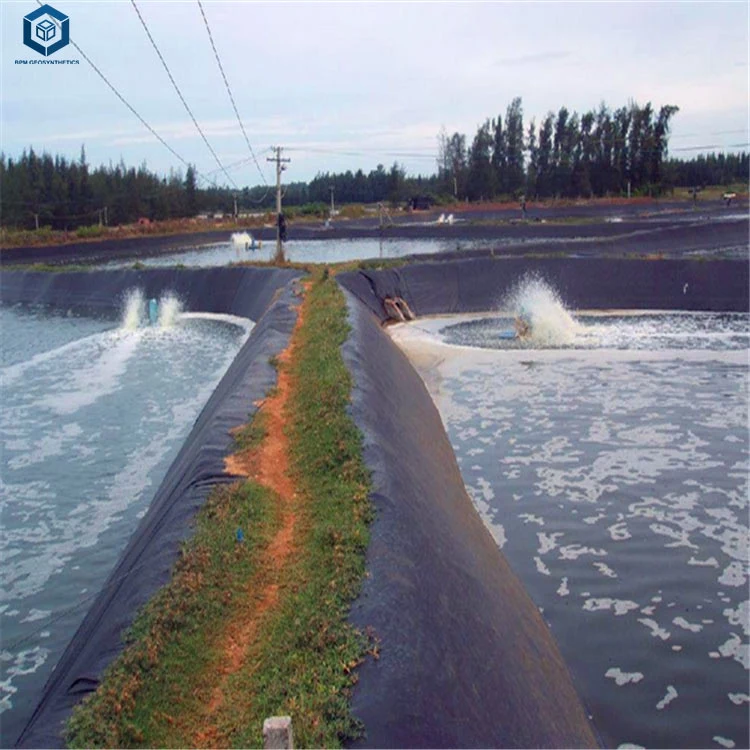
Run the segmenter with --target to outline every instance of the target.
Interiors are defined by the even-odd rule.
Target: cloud
[[[533,54],[504,58],[497,60],[495,66],[510,66],[526,64],[531,64],[567,58],[571,56],[571,51],[560,50],[558,51],[542,52]]]

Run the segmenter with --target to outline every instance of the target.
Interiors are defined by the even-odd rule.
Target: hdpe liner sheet
[[[382,302],[387,297],[403,297],[417,316],[490,311],[499,307],[505,294],[526,275],[536,275],[550,283],[560,294],[567,307],[573,309],[641,309],[742,312],[749,310],[748,289],[750,263],[743,260],[649,260],[594,258],[581,259],[565,258],[486,258],[481,258],[412,264],[400,268],[345,273],[338,276],[339,282],[383,321],[386,316]]]
[[[132,622],[134,615],[167,580],[181,544],[190,535],[192,519],[214,486],[234,480],[223,473],[223,459],[231,449],[230,429],[247,421],[256,409],[254,402],[264,397],[276,381],[276,372],[268,360],[286,348],[296,319],[293,279],[301,275],[295,271],[255,269],[214,269],[208,272],[164,270],[144,273],[126,272],[53,275],[49,274],[3,273],[2,286],[4,301],[43,303],[65,308],[111,309],[126,290],[138,285],[149,297],[173,290],[183,299],[188,309],[241,315],[257,320],[257,324],[205,406],[119,560],[55,668],[36,709],[16,744],[21,747],[62,747],[63,725],[74,705],[96,688],[103,671],[122,649],[122,633]]]
[[[353,713],[364,722],[366,737],[354,747],[590,747],[598,745],[566,667],[545,624],[471,504],[438,412],[417,373],[365,306],[347,294],[352,333],[343,348],[344,359],[353,376],[352,416],[363,434],[365,462],[373,473],[375,516],[367,558],[368,577],[350,618],[357,628],[370,629],[381,643],[380,658],[363,663],[353,698]]]
[[[107,314],[114,317],[118,316],[127,291],[134,288],[142,289],[145,298],[157,297],[168,291],[175,293],[184,304],[185,310],[236,315],[257,321],[263,314],[277,290],[300,274],[297,270],[281,269],[216,267],[207,269],[186,269],[162,268],[138,271],[128,270],[94,272],[46,273],[18,271],[3,271],[0,275],[0,298],[4,304],[22,303],[32,305],[48,305],[57,309]]]
[[[533,261],[488,259],[419,264],[394,269],[343,274],[337,278],[346,291],[352,332],[342,351],[353,377],[352,416],[364,436],[365,462],[373,474],[373,499],[376,509],[367,560],[368,577],[350,618],[358,628],[371,628],[381,643],[380,658],[362,664],[353,700],[354,713],[363,721],[367,735],[355,747],[595,747],[597,739],[552,636],[472,505],[438,413],[417,372],[379,325],[385,318],[383,298],[401,295],[417,314],[474,312],[496,308],[503,294],[526,273],[538,273],[560,289],[565,300],[574,307],[721,310],[748,310],[748,263],[715,262],[543,259]]]

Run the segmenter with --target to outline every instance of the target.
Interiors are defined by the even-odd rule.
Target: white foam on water
[[[668,685],[666,694],[656,705],[657,710],[662,710],[678,697],[678,691],[672,685]]]
[[[3,389],[12,384],[26,373],[28,370],[33,369],[55,358],[73,351],[78,348],[89,346],[93,340],[98,339],[106,334],[96,333],[68,343],[51,350],[37,354],[25,361],[0,369],[0,383]]]
[[[730,749],[735,747],[735,743],[733,740],[722,737],[722,736],[717,735],[713,737],[714,741],[721,746],[725,748],[729,748]]]
[[[11,666],[3,670],[8,677],[0,682],[0,714],[12,708],[12,696],[19,690],[13,683],[14,678],[25,675],[33,674],[45,663],[49,655],[49,649],[39,646],[24,650],[14,655],[4,650],[0,654],[0,662],[12,662]]]
[[[632,673],[624,672],[620,667],[611,667],[605,674],[604,676],[614,680],[618,686],[623,686],[632,683],[637,683],[644,679],[644,675],[640,672],[630,672]]]
[[[198,320],[204,320],[216,322],[220,322],[240,327],[247,335],[253,330],[255,323],[248,318],[227,314],[200,312],[181,312],[179,316],[179,321]]]
[[[698,633],[703,629],[703,625],[695,623],[688,622],[685,618],[681,617],[677,617],[672,620],[673,624],[683,629],[694,633]]]
[[[583,609],[587,611],[597,611],[602,610],[606,611],[613,610],[616,617],[625,615],[630,611],[636,610],[640,607],[636,602],[627,600],[619,600],[606,597],[602,598],[589,598],[584,602]]]
[[[567,310],[558,293],[541,278],[534,276],[526,276],[506,296],[503,302],[504,308],[517,316],[524,315],[530,322],[529,344],[543,346],[571,344],[582,330],[580,325]]]
[[[540,557],[536,556],[533,559],[535,563],[537,572],[541,574],[547,576],[552,575],[549,569],[541,559]]]
[[[744,644],[737,634],[732,633],[730,637],[722,644],[718,647],[718,651],[721,656],[725,658],[732,658],[743,666],[746,670],[750,669],[750,645]]]
[[[182,311],[183,305],[180,299],[174,293],[168,293],[161,297],[158,303],[158,316],[157,325],[161,328],[171,328],[177,321]]]
[[[617,574],[606,564],[602,562],[594,562],[593,566],[599,573],[605,577],[612,578],[618,578]]]
[[[727,608],[723,610],[723,614],[732,626],[739,626],[743,631],[745,635],[750,635],[750,600],[745,600],[739,604],[736,608]]]
[[[664,641],[668,640],[671,636],[670,632],[660,626],[655,620],[648,618],[638,618],[638,622],[642,624],[648,628],[652,636],[660,639]]]
[[[121,322],[121,327],[127,331],[134,331],[141,326],[144,320],[146,304],[142,290],[136,288],[130,290],[126,293]]]
[[[134,315],[129,312],[124,330],[105,333],[91,339],[89,343],[94,344],[93,351],[82,353],[59,380],[54,391],[39,400],[39,405],[52,411],[59,415],[70,415],[85,407],[92,405],[101,398],[116,391],[127,368],[128,362],[135,353],[142,335],[140,331],[130,328]]]

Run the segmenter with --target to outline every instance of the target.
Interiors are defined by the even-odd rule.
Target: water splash
[[[558,293],[541,278],[534,276],[526,276],[509,292],[503,301],[503,307],[516,316],[524,315],[530,321],[530,333],[527,338],[528,343],[534,345],[557,346],[571,344],[582,330],[581,326],[567,310]]]
[[[247,232],[238,232],[231,235],[231,242],[234,247],[244,249],[248,249],[254,246],[255,241],[252,235]]]
[[[173,293],[168,292],[161,297],[159,301],[158,324],[159,328],[171,328],[182,314],[183,304],[179,298]]]
[[[123,313],[121,323],[121,328],[130,331],[135,331],[141,325],[145,310],[145,300],[142,290],[136,288],[128,291],[125,300]]]

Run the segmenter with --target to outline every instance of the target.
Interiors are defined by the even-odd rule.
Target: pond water
[[[492,246],[496,244],[469,240],[349,239],[291,240],[284,245],[287,261],[305,263],[334,263],[365,259],[402,257],[406,255],[430,254]],[[258,249],[246,250],[242,241],[233,242],[229,238],[227,242],[210,244],[152,257],[137,260],[148,267],[182,265],[190,267],[202,267],[219,266],[246,261],[256,262],[273,260],[275,252],[275,241],[264,241]],[[118,261],[105,264],[105,268],[122,268],[132,266],[136,259],[125,261]]]
[[[424,320],[390,329],[423,377],[439,409],[456,454],[468,492],[486,524],[555,635],[595,725],[607,746],[680,747],[747,747],[749,742],[748,461],[748,315],[634,312],[570,314],[551,293],[535,296],[525,289],[499,315]],[[532,334],[524,340],[504,338],[521,311],[532,321]]]
[[[33,710],[42,687],[127,542],[201,410],[252,328],[250,320],[198,314],[182,315],[178,299],[162,299],[160,320],[148,325],[145,301],[135,292],[124,302],[121,322],[62,315],[38,309],[0,307],[2,366],[0,371],[2,471],[0,506],[0,550],[3,562],[0,580],[0,745],[11,746]]]

